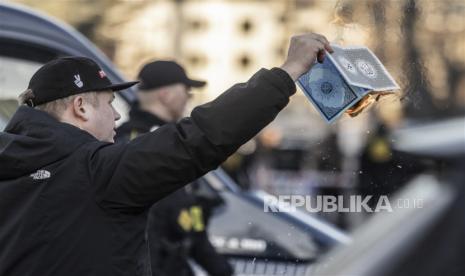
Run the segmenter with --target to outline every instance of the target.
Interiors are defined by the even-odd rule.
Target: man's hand
[[[332,53],[333,51],[327,39],[322,35],[311,33],[302,35],[292,36],[286,61],[280,68],[284,70],[291,76],[291,78],[295,81],[303,74],[310,70],[316,59],[321,63],[325,57],[326,51]]]

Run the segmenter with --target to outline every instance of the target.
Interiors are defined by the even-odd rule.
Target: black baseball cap
[[[51,61],[42,66],[32,77],[27,88],[31,89],[34,96],[27,104],[31,106],[35,106],[73,95],[93,91],[106,91],[110,90],[115,91],[126,89],[138,83],[137,81],[114,84],[109,80],[105,73],[96,62],[89,58],[76,56],[59,58]]]
[[[186,74],[185,70],[177,63],[173,61],[156,61],[145,64],[139,73],[138,77],[140,81],[140,83],[138,87],[140,91],[148,90],[160,87],[167,85],[178,83],[182,83],[189,87],[203,87],[206,83],[205,81],[195,80],[190,79]]]

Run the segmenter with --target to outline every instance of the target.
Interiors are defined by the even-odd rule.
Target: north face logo
[[[50,178],[51,175],[49,171],[45,170],[39,170],[29,176],[36,180],[38,180]]]
[[[80,78],[80,75],[78,74],[76,75],[74,75],[75,80],[74,81],[75,85],[79,88],[82,88],[83,87],[83,83]]]

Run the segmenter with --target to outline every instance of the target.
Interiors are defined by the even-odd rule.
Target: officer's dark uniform
[[[380,125],[375,132],[373,136],[369,138],[362,152],[360,159],[360,168],[362,173],[359,177],[359,191],[362,196],[371,196],[374,198],[368,202],[369,206],[374,208],[379,200],[380,196],[391,196],[395,191],[399,190],[413,177],[425,169],[424,165],[414,157],[404,152],[395,151],[389,138],[389,134],[385,125]]]
[[[192,258],[199,264],[211,275],[232,275],[232,268],[224,257],[217,253],[208,239],[206,230],[208,218],[212,208],[211,204],[214,200],[201,197],[195,193],[195,186],[201,185],[199,181],[179,190],[158,202],[152,207],[149,213],[146,237],[149,249],[152,275],[176,275],[183,276],[194,275],[187,260]],[[155,130],[167,123],[155,115],[141,110],[136,103],[131,109],[129,121],[124,123],[117,131],[116,142],[127,142],[142,134]],[[212,204],[218,204],[218,200]]]
[[[250,139],[275,118],[279,111],[285,107],[295,90],[294,81],[281,69],[266,70],[262,69],[246,83],[236,85],[213,101],[194,109],[189,117],[174,124],[166,124],[154,132],[141,135],[128,143],[116,144],[99,141],[87,132],[69,124],[59,122],[52,116],[27,106],[20,107],[0,136],[0,276],[16,275],[88,275],[137,275],[137,261],[140,257],[146,223],[146,213],[149,207],[162,198],[218,166],[242,144]],[[82,73],[77,79],[74,66],[70,66],[56,71],[57,76],[46,75],[50,81],[70,82],[68,86],[79,85],[78,91],[90,91],[88,77]],[[100,78],[105,79],[99,71],[94,71]]]

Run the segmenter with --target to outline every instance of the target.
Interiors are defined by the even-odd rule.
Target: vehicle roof
[[[21,41],[30,44],[38,45],[49,49],[53,49],[65,55],[70,55],[85,56],[93,59],[98,62],[109,78],[114,82],[120,82],[125,81],[122,75],[105,55],[90,41],[76,30],[67,24],[51,17],[21,5],[8,3],[0,3],[0,18],[3,18],[0,22],[0,39],[6,40]],[[134,100],[134,91],[129,89],[121,94],[126,101],[130,102]]]
[[[396,141],[395,146],[396,150],[397,150],[423,156],[443,159],[456,158],[461,158],[465,157],[465,117],[458,117],[445,120],[418,124],[401,129],[395,131],[393,137]]]

